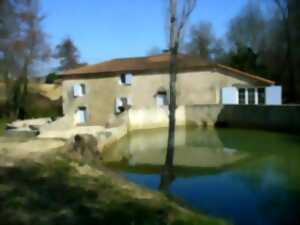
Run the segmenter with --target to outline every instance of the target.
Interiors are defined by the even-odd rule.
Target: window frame
[[[247,88],[238,88],[238,104],[241,105],[247,105]],[[240,95],[240,91],[243,90],[244,94],[244,103],[241,103]]]
[[[238,89],[237,98],[238,105],[264,105],[266,104],[266,87],[243,87],[239,88],[236,89]],[[241,90],[244,90],[245,94],[245,102],[244,104],[241,102],[240,95],[241,97],[240,93]],[[261,90],[263,90],[263,99],[265,100],[261,101],[260,100],[260,96],[261,98],[260,91]],[[253,94],[252,92],[253,90]]]
[[[260,105],[265,105],[266,103],[266,88],[262,87],[264,88],[257,88],[257,104]],[[260,101],[260,96],[261,98],[260,91],[261,90],[263,90],[263,96],[262,94],[263,98],[263,102]]]
[[[255,88],[247,88],[248,96],[248,105],[256,105],[256,95],[257,89]],[[251,89],[251,93],[253,90],[253,93],[250,94],[250,91]],[[253,100],[252,98],[253,96]]]

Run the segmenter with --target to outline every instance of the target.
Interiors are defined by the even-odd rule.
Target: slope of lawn
[[[29,159],[16,162],[11,159],[5,157],[5,153],[0,151],[0,157],[7,165],[2,167],[0,159],[0,221],[4,224],[17,225],[21,224],[25,225],[38,224],[51,225],[49,224],[62,225],[70,224],[74,225],[93,224],[127,225],[134,224],[139,225],[190,224],[215,225],[226,224],[224,221],[208,217],[194,212],[177,204],[173,201],[167,198],[164,194],[147,190],[129,182],[100,165],[96,167],[91,166],[59,154],[43,156],[43,160],[35,158],[32,154]]]

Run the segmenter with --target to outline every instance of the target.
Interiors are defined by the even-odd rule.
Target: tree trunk
[[[7,71],[5,71],[4,74],[5,96],[5,113],[8,118],[11,116],[11,100],[10,89],[11,91],[9,76],[9,72]]]
[[[18,118],[21,119],[25,119],[26,115],[26,108],[28,92],[28,71],[29,61],[30,60],[26,59],[24,65],[21,76],[21,95],[21,99],[18,111]]]
[[[296,99],[296,83],[294,66],[294,62],[293,47],[291,31],[290,24],[290,12],[291,8],[290,1],[287,1],[286,6],[286,7],[283,6],[279,0],[275,0],[275,4],[276,4],[282,16],[285,35],[286,47],[285,57],[287,65],[285,66],[287,66],[286,70],[288,74],[287,80],[285,81],[288,91],[287,89],[288,101],[293,103]]]
[[[168,140],[166,160],[165,164],[167,168],[172,168],[173,164],[174,151],[175,135],[175,129],[176,119],[175,115],[176,107],[176,90],[177,56],[177,50],[178,46],[177,39],[177,31],[176,26],[177,28],[176,11],[177,7],[176,0],[170,0],[171,2],[171,16],[170,20],[171,24],[170,41],[170,48],[171,52],[170,61],[170,66],[169,71],[170,69],[169,92],[170,98],[169,105],[169,121]]]
[[[286,40],[287,44],[286,57],[288,65],[288,72],[289,76],[288,81],[289,94],[289,98],[291,102],[295,102],[296,98],[296,83],[295,76],[293,51],[293,47],[291,35],[290,22],[290,17],[289,13],[290,7],[288,2],[288,14],[285,20]]]
[[[170,53],[171,51],[169,70],[170,70],[169,91],[169,121],[168,138],[166,158],[164,166],[162,172],[160,188],[165,190],[168,186],[168,184],[174,179],[173,170],[174,146],[175,142],[175,130],[176,120],[175,116],[176,106],[176,84],[177,62],[177,58],[178,44],[176,26],[176,0],[170,0],[171,4],[171,18],[170,47]]]
[[[173,165],[174,146],[175,142],[176,121],[176,85],[177,65],[177,43],[174,48],[171,49],[170,70],[170,81],[169,90],[170,94],[169,111],[169,121],[168,140],[167,153],[166,160],[166,164],[168,167],[172,167]]]

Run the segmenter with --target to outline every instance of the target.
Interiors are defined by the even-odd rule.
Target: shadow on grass
[[[97,178],[76,176],[75,170],[66,163],[56,162],[46,166],[37,164],[26,165],[26,163],[20,166],[11,168],[0,168],[0,223],[8,225],[23,224],[27,225],[37,224],[74,225],[79,224],[83,225],[94,224],[124,224],[128,225],[132,224],[182,224],[181,220],[174,220],[170,223],[170,206],[150,203],[143,200],[132,199],[118,189],[114,188],[106,177]]]

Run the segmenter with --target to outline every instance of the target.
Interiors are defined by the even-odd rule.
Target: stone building
[[[116,59],[93,65],[89,65],[76,69],[66,71],[61,74],[63,98],[63,109],[64,115],[72,116],[74,120],[74,124],[85,125],[106,125],[131,108],[136,109],[149,109],[166,107],[168,103],[169,75],[168,73],[170,56],[167,52],[166,54],[144,57]],[[204,61],[197,57],[179,54],[178,59],[177,92],[177,106],[204,105],[237,104],[251,105],[260,104],[281,104],[281,87],[275,86],[273,81],[226,66]]]

